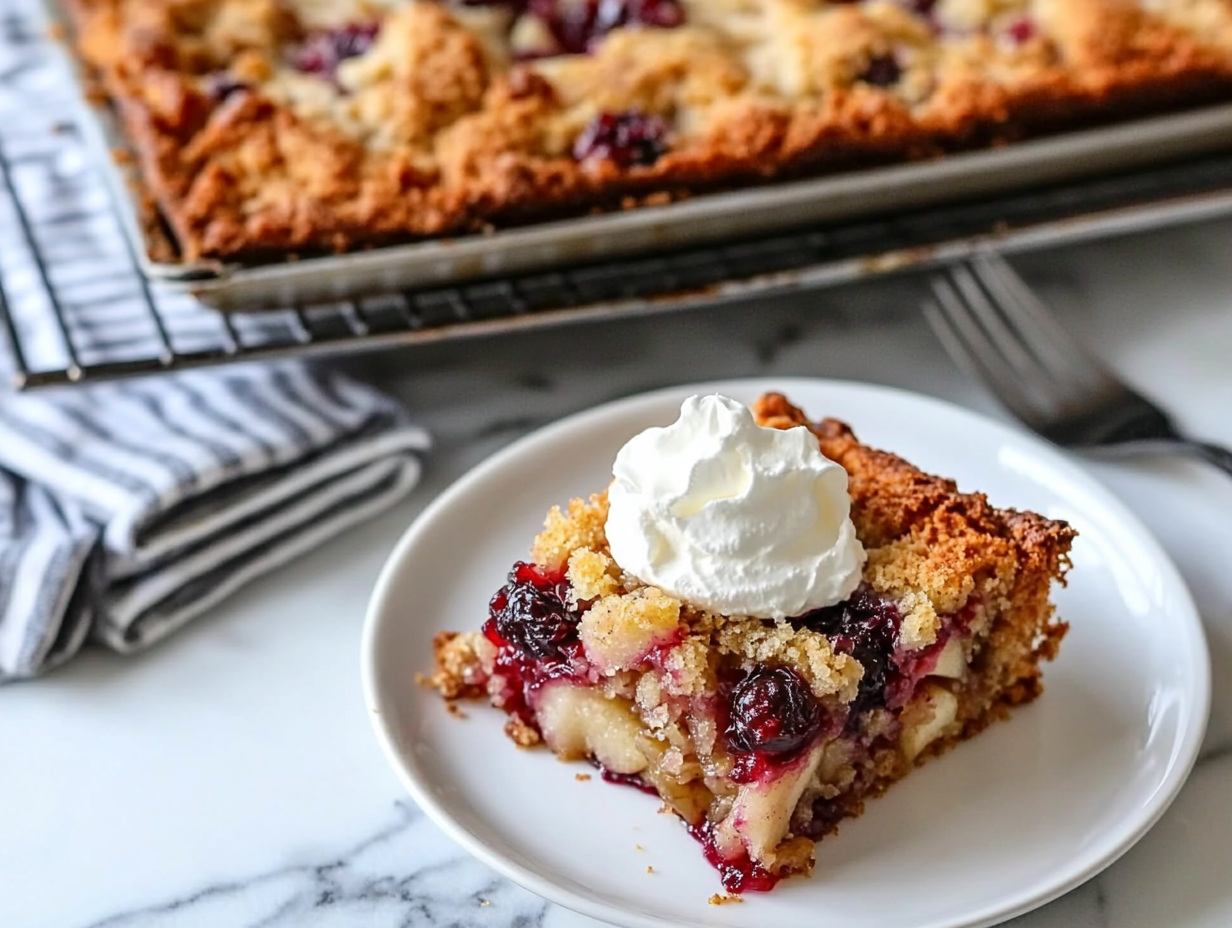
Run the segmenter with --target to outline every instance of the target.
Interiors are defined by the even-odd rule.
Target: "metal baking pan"
[[[81,130],[101,165],[142,271],[151,279],[186,289],[206,304],[225,310],[254,310],[359,297],[558,266],[581,264],[639,252],[656,252],[821,223],[953,201],[1107,173],[1232,147],[1232,104],[1223,104],[935,159],[705,195],[676,203],[500,230],[488,234],[418,242],[344,254],[249,266],[216,262],[155,261],[150,254],[166,253],[170,239],[143,197],[133,158],[111,107],[86,90],[89,79],[67,41],[61,46],[81,88]],[[51,14],[68,26],[52,5]]]

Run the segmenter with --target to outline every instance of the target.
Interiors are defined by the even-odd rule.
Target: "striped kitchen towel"
[[[167,635],[250,580],[392,504],[416,483],[428,437],[393,399],[338,373],[294,362],[164,375],[153,379],[19,395],[0,391],[0,682],[33,676],[71,657],[90,637],[120,652],[136,651]],[[37,0],[0,0],[0,309],[6,307],[15,341],[0,326],[0,380],[12,359],[35,371],[156,356],[171,343],[181,352],[218,350],[223,318],[182,293],[143,283],[89,151],[71,125],[78,110],[77,92],[55,50]],[[231,319],[255,345],[265,324],[278,327],[278,313]]]
[[[429,447],[429,437],[394,399],[342,375],[297,362],[246,366],[27,395],[0,395],[0,682],[37,674],[71,657],[89,636],[120,652],[133,652],[159,640],[249,581],[388,506],[411,490],[420,474],[418,454]]]

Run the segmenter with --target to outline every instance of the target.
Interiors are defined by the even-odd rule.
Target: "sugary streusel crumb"
[[[579,623],[578,632],[588,657],[606,673],[634,667],[659,643],[669,641],[679,627],[681,602],[655,587],[647,587],[629,594],[604,596],[583,615]]]
[[[504,726],[504,732],[517,746],[525,748],[533,747],[541,743],[542,739],[538,731],[533,727],[527,724],[516,716],[511,716]]]
[[[617,573],[618,569],[611,557],[604,553],[587,548],[581,548],[576,550],[569,556],[567,574],[575,601],[586,601],[595,600],[613,593],[618,589]]]
[[[912,590],[901,597],[897,604],[902,617],[899,634],[901,646],[909,651],[929,646],[935,642],[942,620],[928,597]]]
[[[532,558],[537,564],[550,569],[560,569],[566,565],[571,554],[579,548],[586,548],[598,551],[606,549],[605,525],[608,511],[607,491],[590,496],[588,500],[576,498],[569,502],[566,515],[559,507],[552,507],[545,520],[543,531],[535,538],[532,548]]]
[[[575,776],[575,780],[579,782],[586,782],[591,781],[592,777],[590,774],[580,773],[576,773]]]
[[[875,590],[893,598],[900,598],[910,593],[918,593],[927,596],[936,612],[944,614],[959,611],[974,588],[974,577],[1011,554],[1008,544],[997,545],[997,539],[982,539],[978,547],[972,546],[970,537],[965,531],[955,534],[944,534],[935,530],[936,526],[929,524],[925,531],[914,529],[907,536],[878,547],[868,549],[865,578]]]
[[[738,656],[749,663],[777,663],[796,667],[818,696],[838,695],[841,701],[847,702],[854,698],[863,669],[860,663],[847,655],[836,653],[824,635],[808,629],[797,629],[786,621],[772,622],[749,618],[731,618],[720,625],[714,634],[719,650]]]
[[[445,699],[474,698],[484,695],[486,680],[485,666],[490,665],[495,655],[495,648],[481,633],[472,631],[459,633],[443,632],[436,634],[433,643],[435,658],[434,670],[427,683],[438,690]]]
[[[664,675],[661,681],[662,689],[673,696],[702,696],[713,690],[714,671],[710,663],[710,653],[708,636],[690,634],[666,655],[664,662]]]
[[[639,713],[651,732],[663,729],[671,720],[669,708],[663,702],[662,684],[660,676],[652,671],[644,673],[639,677],[636,687],[634,699]]]
[[[717,906],[742,903],[744,902],[743,897],[737,894],[716,894],[709,897],[708,902],[711,905]]]

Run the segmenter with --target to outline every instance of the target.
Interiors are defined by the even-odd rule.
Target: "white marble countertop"
[[[990,398],[955,369],[914,312],[920,283],[903,279],[746,307],[609,323],[452,346],[431,355],[406,353],[356,362],[403,395],[439,439],[425,481],[407,503],[246,590],[165,644],[134,660],[93,652],[44,680],[0,688],[0,924],[3,928],[341,926],[581,926],[598,924],[543,902],[473,861],[423,817],[389,773],[372,737],[360,695],[358,641],[366,599],[384,557],[407,524],[443,487],[492,451],[540,424],[607,399],[670,383],[755,374],[841,377],[906,386],[1000,415]],[[1208,928],[1231,925],[1232,780],[1232,480],[1186,460],[1158,458],[1089,466],[1140,514],[1180,565],[1205,619],[1214,665],[1214,706],[1203,756],[1179,799],[1155,829],[1121,861],[1076,892],[1013,923],[1020,928]],[[1232,223],[1216,223],[1022,259],[1023,273],[1127,376],[1171,406],[1185,427],[1232,445]]]

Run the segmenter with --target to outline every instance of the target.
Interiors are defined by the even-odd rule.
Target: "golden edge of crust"
[[[768,393],[751,405],[755,416],[762,426],[785,428],[804,426],[817,435],[823,453],[847,470],[853,509],[861,510],[861,539],[868,548],[890,543],[914,531],[934,527],[942,534],[951,535],[965,531],[991,538],[1006,538],[1018,554],[1020,568],[1032,574],[1063,582],[1070,565],[1068,554],[1077,532],[1064,521],[1048,519],[1036,513],[992,507],[983,493],[961,493],[953,480],[928,474],[901,457],[862,444],[848,425],[830,417],[814,423],[782,394]]]

